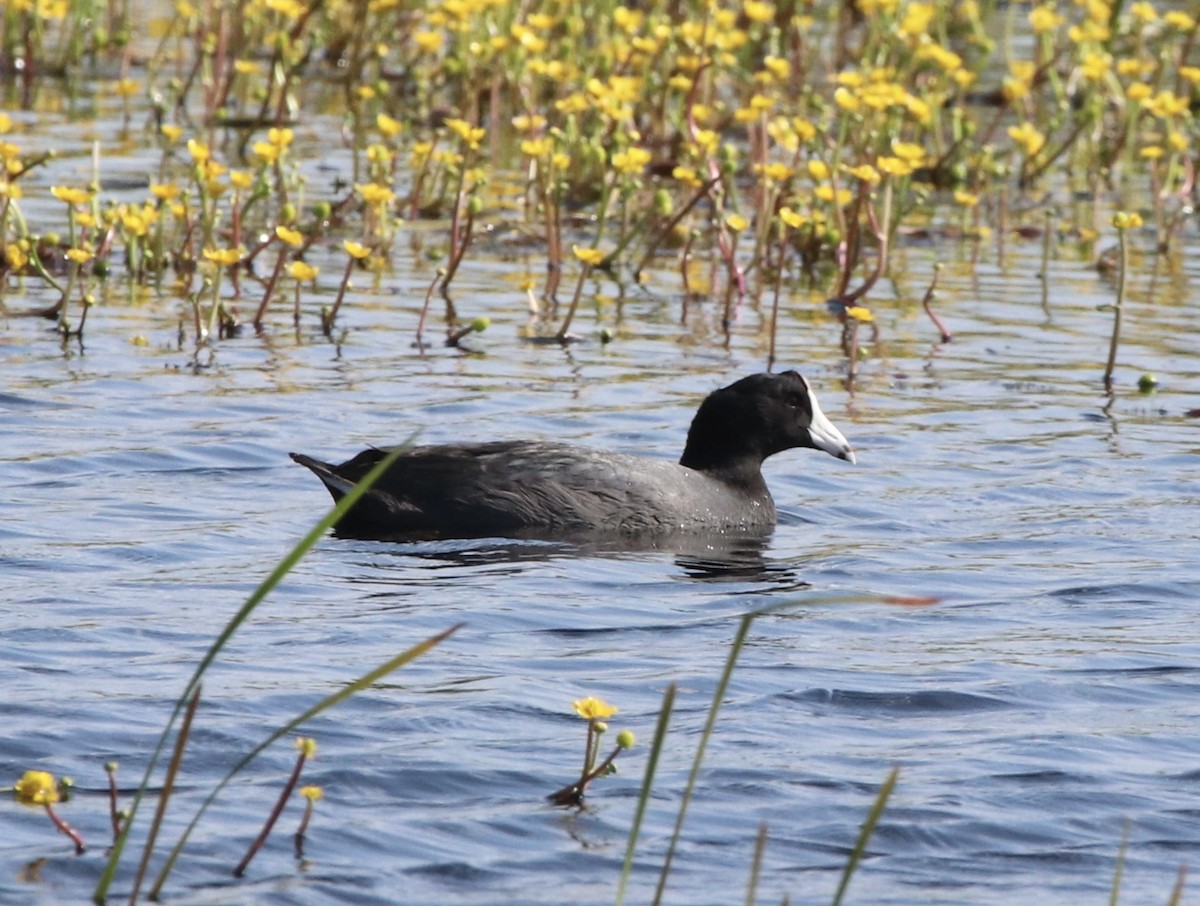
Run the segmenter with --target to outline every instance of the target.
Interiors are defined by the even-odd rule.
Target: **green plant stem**
[[[882,786],[864,823],[845,867],[832,906],[840,906],[851,879],[866,850],[867,845],[898,779],[899,767],[892,770]]]
[[[761,822],[757,833],[751,868],[745,900],[745,906],[754,906],[758,883],[760,877],[763,857],[767,840],[767,823]]]
[[[743,616],[737,633],[734,638],[724,670],[717,685],[704,729],[701,736],[682,798],[673,833],[665,856],[653,902],[657,906],[661,902],[692,794],[695,788],[708,741],[712,734],[727,687],[755,614],[749,613]]]
[[[616,906],[623,906],[628,880],[631,873],[636,845],[645,811],[650,798],[658,762],[666,736],[677,688],[675,683],[670,683],[665,692],[649,754],[636,808],[630,830],[616,898]]]

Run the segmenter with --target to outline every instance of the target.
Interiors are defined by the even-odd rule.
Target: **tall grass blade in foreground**
[[[114,843],[109,859],[93,894],[93,902],[103,903],[120,861],[140,804],[149,787],[151,778],[176,722],[199,685],[203,675],[236,631],[254,610],[328,530],[333,527],[410,445],[407,441],[387,455],[300,540],[250,596],[229,622],[197,666],[174,707],[147,764],[142,780],[131,804],[123,831]],[[130,901],[135,903],[138,891],[135,887]]]
[[[724,670],[717,685],[704,729],[701,736],[681,802],[678,815],[661,871],[653,902],[657,906],[661,901],[666,885],[677,844],[681,834],[688,806],[697,781],[707,744],[714,728],[727,687],[754,616],[754,612],[743,615],[737,634],[734,638]]]
[[[892,770],[878,793],[872,808],[865,821],[845,867],[832,906],[840,906],[851,879],[866,850],[867,845],[898,779],[899,767]]]
[[[659,757],[665,740],[677,689],[676,683],[670,683],[666,690],[648,757],[644,777],[630,831],[616,898],[616,906],[623,906],[627,884],[632,868],[636,845],[645,811],[650,798]]]

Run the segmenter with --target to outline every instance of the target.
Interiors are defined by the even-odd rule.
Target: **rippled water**
[[[582,812],[549,808],[542,798],[578,770],[584,730],[569,701],[593,693],[621,707],[612,724],[649,739],[665,686],[679,684],[678,708],[639,850],[632,901],[649,899],[708,704],[742,613],[759,611],[721,713],[667,892],[675,902],[727,903],[743,897],[759,823],[769,828],[759,899],[827,902],[878,786],[895,764],[901,779],[850,891],[855,902],[1004,903],[1023,891],[1064,902],[1101,902],[1128,826],[1124,902],[1162,902],[1200,845],[1197,476],[1196,308],[1164,292],[1131,305],[1117,398],[1108,408],[1099,388],[1110,288],[1087,267],[1063,262],[1048,313],[1028,269],[950,269],[941,307],[957,338],[941,347],[911,299],[877,303],[883,334],[852,395],[844,388],[836,325],[806,316],[788,320],[780,360],[802,366],[859,454],[858,468],[799,450],[768,463],[782,522],[751,569],[713,572],[696,553],[629,552],[485,541],[395,544],[324,539],[237,637],[208,680],[168,837],[222,773],[270,730],[368,668],[460,620],[466,625],[440,648],[309,726],[321,748],[305,779],[326,787],[301,860],[292,851],[295,803],[243,881],[228,876],[268,811],[294,757],[281,743],[231,786],[202,825],[167,890],[170,902],[611,902],[645,757],[644,744],[622,758],[620,775],[596,783]],[[5,691],[0,767],[11,778],[32,767],[75,776],[79,794],[61,811],[94,845],[79,859],[43,816],[13,804],[0,811],[0,900],[15,902],[83,901],[102,867],[107,821],[102,763],[118,759],[124,784],[134,786],[169,709],[199,656],[251,590],[328,504],[321,486],[285,456],[292,449],[336,457],[419,430],[424,441],[544,435],[666,457],[677,455],[694,404],[706,391],[763,365],[764,349],[749,308],[728,351],[706,330],[713,313],[694,308],[689,326],[677,326],[678,299],[640,296],[626,303],[617,342],[560,348],[523,343],[511,299],[484,290],[486,271],[459,293],[494,320],[478,355],[408,347],[420,292],[397,277],[351,301],[343,347],[282,329],[225,343],[199,366],[174,344],[173,312],[102,306],[90,321],[85,349],[62,350],[40,322],[11,318],[0,337],[4,376],[0,527],[0,685]],[[1160,391],[1144,397],[1131,388],[1143,368],[1159,375]],[[933,254],[911,250],[910,271],[926,272]],[[132,858],[114,889],[128,890]]]
[[[295,754],[281,743],[228,789],[200,828],[168,887],[168,901],[205,903],[612,902],[647,748],[622,756],[620,775],[596,783],[582,812],[548,808],[543,796],[571,779],[582,757],[583,729],[569,702],[592,693],[621,707],[612,725],[650,739],[665,686],[679,684],[678,706],[638,854],[631,901],[649,900],[708,705],[742,613],[758,611],[712,740],[667,893],[672,902],[729,903],[743,898],[759,824],[769,828],[759,901],[827,902],[879,785],[897,764],[901,779],[850,891],[859,903],[1006,903],[1021,893],[1091,904],[1106,898],[1123,832],[1130,834],[1123,902],[1165,902],[1179,869],[1200,852],[1200,649],[1196,635],[1200,424],[1186,413],[1200,406],[1194,271],[1140,276],[1128,311],[1115,401],[1100,393],[1113,287],[1083,262],[1056,263],[1049,306],[1041,306],[1034,242],[947,268],[939,307],[957,338],[940,346],[918,306],[936,251],[903,249],[895,300],[875,296],[881,332],[848,393],[836,326],[812,303],[793,301],[783,320],[779,360],[810,375],[828,413],[860,451],[857,468],[805,450],[780,455],[767,466],[782,522],[766,546],[737,570],[714,570],[705,551],[635,552],[487,541],[391,544],[325,538],[242,630],[209,677],[166,838],[173,838],[204,792],[269,731],[365,670],[454,623],[466,625],[441,647],[307,727],[321,748],[304,779],[325,787],[301,860],[292,851],[296,803],[242,881],[229,874],[268,812]],[[99,305],[89,317],[85,346],[61,348],[43,322],[10,316],[1,330],[0,687],[4,689],[0,777],[38,768],[75,776],[78,793],[61,811],[93,844],[80,859],[40,814],[11,804],[0,810],[0,901],[83,902],[105,860],[104,761],[119,760],[124,787],[134,787],[171,706],[199,657],[253,588],[329,504],[319,483],[285,456],[290,449],[338,459],[371,442],[552,437],[672,458],[702,394],[765,364],[764,314],[747,305],[728,349],[722,347],[712,302],[693,306],[683,326],[672,280],[581,315],[580,332],[613,326],[615,343],[530,344],[509,263],[481,259],[455,283],[462,313],[493,318],[471,353],[409,345],[428,271],[414,263],[349,300],[340,348],[316,334],[316,298],[298,336],[282,316],[265,338],[240,337],[198,357],[177,345],[175,304]],[[1135,392],[1142,371],[1158,374],[1157,394]],[[129,891],[132,857],[113,890]]]

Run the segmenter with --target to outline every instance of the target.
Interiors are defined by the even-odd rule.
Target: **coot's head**
[[[790,448],[807,447],[821,450],[854,464],[855,456],[847,440],[822,412],[815,395],[804,378],[794,370],[777,374],[756,374],[711,393],[701,405],[690,427],[686,447],[680,463],[690,468],[748,478],[758,474],[763,459]]]

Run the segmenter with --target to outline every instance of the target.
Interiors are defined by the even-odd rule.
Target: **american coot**
[[[793,370],[778,374],[755,374],[714,392],[703,401],[689,429],[686,446],[679,464],[548,441],[518,441],[418,446],[400,457],[344,518],[338,532],[366,538],[514,536],[556,538],[564,534],[758,531],[775,524],[776,510],[760,469],[764,458],[793,447],[812,447],[854,464],[855,456],[845,438],[823,413],[805,379]],[[337,501],[385,455],[388,449],[372,448],[337,466],[293,452],[291,458],[315,472]]]

